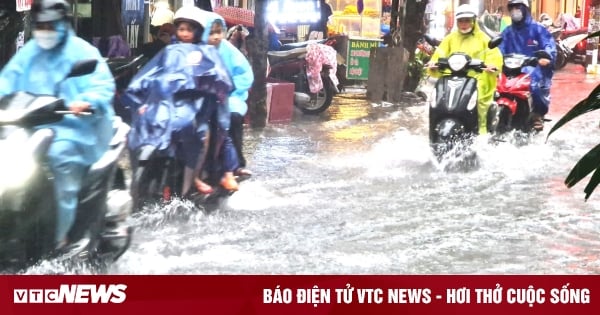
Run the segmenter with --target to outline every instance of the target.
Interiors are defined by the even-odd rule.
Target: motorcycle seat
[[[580,29],[570,30],[564,30],[561,35],[561,39],[562,37],[563,39],[570,36],[584,34],[588,34],[588,29],[586,28],[578,28]]]
[[[283,51],[271,51],[267,52],[268,59],[271,64],[276,63],[285,60],[299,58],[303,58],[307,51],[306,47],[299,47],[301,48],[296,48],[291,50]]]

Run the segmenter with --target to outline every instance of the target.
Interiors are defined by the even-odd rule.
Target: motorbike
[[[176,197],[192,201],[194,205],[207,211],[213,210],[226,198],[233,193],[220,185],[221,174],[220,163],[213,163],[219,160],[217,156],[219,152],[215,135],[210,137],[210,144],[206,147],[207,152],[204,170],[209,177],[203,180],[212,186],[214,191],[209,194],[200,194],[192,187],[192,193],[183,194],[184,171],[185,167],[179,144],[175,138],[170,136],[164,139],[171,143],[164,143],[160,141],[143,141],[135,144],[137,135],[142,135],[148,133],[140,115],[135,115],[132,125],[134,129],[128,136],[130,141],[128,149],[132,173],[130,188],[134,212],[143,210],[146,205],[172,201]],[[216,71],[216,63],[212,62],[209,55],[205,55],[202,62],[189,68],[194,79],[194,84],[186,87],[176,96],[187,97],[188,93],[194,93],[194,97],[198,102],[202,102],[201,111],[212,110],[211,105],[218,103],[218,96],[227,94],[232,86],[229,76],[225,79],[226,72]],[[125,105],[133,107],[152,102],[147,99],[140,100],[130,98],[131,94],[125,93],[122,100]],[[146,73],[155,71],[156,65],[147,66],[142,70]],[[210,113],[210,123],[216,123],[218,113]],[[138,84],[135,77],[129,87]],[[246,178],[237,177],[238,182]],[[189,48],[193,53],[195,48]]]
[[[176,197],[180,197],[192,201],[196,207],[201,207],[209,212],[217,208],[224,199],[232,195],[234,193],[223,188],[219,183],[221,173],[217,171],[209,171],[209,177],[203,180],[212,186],[214,190],[211,194],[200,194],[196,192],[191,193],[185,196],[182,193],[182,186],[184,179],[184,163],[176,157],[171,154],[169,150],[158,150],[155,146],[145,145],[138,149],[130,151],[132,171],[131,187],[130,191],[133,202],[133,212],[139,212],[146,206],[150,204],[163,203],[169,202]],[[240,176],[236,176],[236,180],[240,182],[247,178]],[[209,153],[214,149],[209,148]]]
[[[478,96],[476,79],[467,75],[469,70],[480,72],[487,66],[480,60],[474,59],[463,53],[453,53],[447,58],[439,58],[435,65],[442,74],[435,84],[429,103],[429,136],[430,144],[436,157],[440,159],[460,143],[469,144],[470,139],[478,133],[478,125],[477,104]],[[489,118],[495,116],[494,107],[490,106],[488,113],[488,130],[495,130],[494,120]],[[497,37],[488,43],[488,48],[493,49],[500,44],[501,38]],[[431,42],[432,47],[435,42]]]
[[[568,32],[565,31],[561,32],[556,44],[557,48],[557,57],[555,63],[555,69],[561,69],[569,62],[586,66],[586,55],[587,41],[586,39],[588,35],[587,29],[581,29]]]
[[[587,43],[586,39],[588,34],[587,28],[574,29],[567,31],[568,23],[559,26],[554,23],[547,13],[542,13],[540,16],[539,22],[546,27],[553,37],[556,43],[557,55],[554,66],[557,70],[563,68],[569,62],[586,66],[586,49]]]
[[[331,66],[324,64],[320,74],[323,84],[323,88],[316,93],[311,93],[307,74],[307,62],[305,58],[307,51],[307,45],[312,42],[317,43],[325,43],[327,40],[313,40],[304,42],[284,45],[281,50],[275,51],[269,51],[267,55],[270,66],[270,70],[268,74],[268,79],[280,80],[295,83],[294,101],[294,105],[300,109],[304,114],[317,114],[326,110],[331,104],[334,96],[338,91],[338,89],[329,77],[329,73]]]
[[[37,127],[45,124],[60,121],[64,115],[73,113],[65,108],[64,100],[53,95],[37,95],[25,92],[17,92],[0,98],[0,144],[3,154],[0,164],[3,175],[0,184],[0,269],[11,271],[21,270],[46,258],[63,258],[89,262],[102,266],[118,259],[129,247],[133,230],[124,222],[131,210],[131,200],[122,176],[117,175],[121,170],[117,163],[125,149],[125,140],[129,127],[117,117],[113,123],[113,135],[108,151],[89,169],[80,192],[75,222],[68,233],[70,243],[57,251],[54,246],[54,235],[57,215],[54,197],[54,182],[46,156],[54,135],[53,129]],[[95,70],[97,59],[77,62],[65,79],[88,74]]]
[[[503,56],[503,68],[497,83],[497,91],[495,101],[498,107],[497,112],[497,122],[496,131],[499,136],[513,130],[518,130],[527,133],[533,130],[530,118],[532,107],[530,91],[531,78],[529,74],[522,72],[524,67],[529,66],[537,66],[538,60],[542,58],[551,59],[547,52],[542,50],[535,52],[534,58],[519,54],[508,54]]]

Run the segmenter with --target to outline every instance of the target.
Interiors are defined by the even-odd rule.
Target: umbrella
[[[254,27],[254,11],[247,9],[235,7],[220,7],[215,9],[214,8],[214,12],[222,16],[227,24],[236,25],[242,25],[248,27]]]

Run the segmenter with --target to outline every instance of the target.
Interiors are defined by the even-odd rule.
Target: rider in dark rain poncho
[[[209,127],[208,122],[211,117],[218,117],[219,125],[225,130],[229,130],[230,114],[227,105],[227,97],[233,89],[233,83],[215,48],[201,42],[205,19],[204,11],[192,6],[183,7],[176,12],[174,20],[178,42],[167,46],[157,55],[134,77],[127,90],[125,97],[132,110],[133,121],[128,143],[130,150],[134,151],[145,145],[150,145],[164,151],[185,163],[184,178],[182,194],[187,195],[193,183],[198,191],[205,194],[212,192],[212,187],[200,180],[200,174],[205,160],[209,136]]]
[[[537,67],[526,67],[524,71],[531,74],[531,89],[533,107],[532,118],[533,128],[538,131],[543,130],[543,117],[549,111],[551,82],[553,75],[553,66],[556,59],[556,47],[554,38],[543,25],[534,21],[530,12],[528,0],[508,0],[508,9],[511,16],[512,24],[505,29],[502,33],[503,41],[499,47],[503,55],[515,53],[531,56],[538,50],[544,50],[551,56],[551,60],[544,58],[540,59]]]

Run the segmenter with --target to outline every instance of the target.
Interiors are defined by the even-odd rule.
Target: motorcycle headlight
[[[463,69],[464,69],[468,62],[467,58],[465,55],[457,54],[453,54],[455,55],[451,55],[448,59],[448,64],[451,70],[455,71],[459,71]]]
[[[514,58],[510,57],[505,59],[504,60],[504,64],[506,68],[513,69],[521,67],[523,60],[522,58]]]
[[[28,134],[24,131],[15,131],[6,138],[0,141],[0,165],[0,193],[8,189],[20,187],[26,183],[35,172],[37,164],[32,154],[28,141]]]

